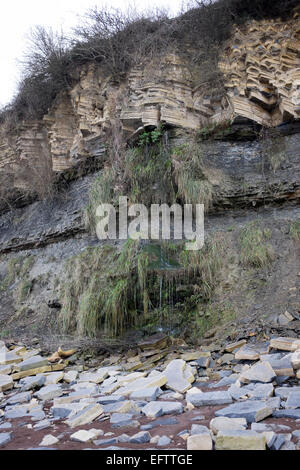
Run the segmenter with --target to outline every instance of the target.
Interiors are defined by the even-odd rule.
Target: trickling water
[[[165,131],[163,135],[163,139],[165,148],[168,153],[170,149],[169,139],[169,136],[168,131]]]
[[[161,274],[160,279],[160,302],[159,306],[160,316],[160,324],[162,327],[162,293],[163,281],[163,277]]]
[[[175,260],[171,259],[169,250],[164,245],[148,243],[143,246],[143,250],[149,255],[149,263],[147,268],[151,273],[151,278],[153,275],[153,284],[155,284],[155,280],[156,278],[157,294],[159,299],[154,300],[154,306],[156,302],[158,314],[158,323],[160,326],[159,330],[163,330],[171,334],[174,326],[174,297],[176,290],[176,275],[181,268],[180,264]]]

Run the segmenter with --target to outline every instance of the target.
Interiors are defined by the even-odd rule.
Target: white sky
[[[42,25],[48,27],[52,27],[54,30],[62,28],[67,31],[78,23],[78,15],[84,14],[86,10],[94,6],[109,5],[116,8],[122,8],[126,9],[129,5],[133,5],[133,0],[111,0],[108,2],[100,0],[6,0],[1,3],[0,28],[0,106],[8,103],[12,98],[16,90],[16,85],[19,78],[19,69],[18,60],[20,60],[26,48],[27,36],[31,28],[37,25]],[[176,14],[180,9],[183,0],[135,0],[134,4],[136,9],[140,11],[156,6],[163,7],[168,7],[171,13]]]

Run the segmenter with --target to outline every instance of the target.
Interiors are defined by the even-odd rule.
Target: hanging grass
[[[96,211],[99,205],[107,203],[113,203],[116,199],[116,193],[114,189],[115,185],[115,173],[112,167],[105,167],[96,178],[94,183],[91,188],[89,195],[89,203],[85,211],[85,224],[87,229],[92,232],[95,230],[97,222],[96,221]]]
[[[296,241],[300,240],[300,221],[296,221],[291,223],[289,233],[293,240]]]
[[[166,242],[161,245],[143,244],[139,241],[129,240],[123,245],[121,252],[111,245],[103,245],[85,250],[78,256],[71,258],[66,265],[67,280],[61,287],[62,308],[59,320],[60,327],[65,332],[72,332],[82,336],[96,336],[100,331],[108,336],[117,336],[121,334],[128,328],[135,326],[143,320],[150,312],[167,304],[175,305],[181,294],[176,295],[176,283],[190,283],[192,295],[187,299],[189,305],[208,300],[212,295],[218,279],[218,271],[222,265],[223,257],[220,243],[216,241],[208,242],[200,252],[184,251],[184,243],[175,244]]]
[[[187,204],[204,204],[204,209],[206,213],[210,208],[212,203],[213,190],[212,185],[208,178],[206,177],[203,164],[201,147],[197,144],[193,143],[183,145],[174,149],[175,169],[175,179],[177,184],[178,190],[177,196]]]

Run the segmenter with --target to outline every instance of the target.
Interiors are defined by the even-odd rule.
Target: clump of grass
[[[274,259],[274,251],[271,245],[265,242],[270,238],[270,234],[268,231],[264,233],[259,227],[256,222],[252,222],[247,226],[242,229],[239,240],[240,244],[241,253],[240,254],[241,261],[244,266],[251,266],[257,268],[263,267],[271,263]]]
[[[266,136],[263,142],[262,151],[263,149],[263,154],[269,163],[274,173],[277,172],[276,171],[287,158],[286,147],[286,143],[283,137],[281,136],[274,137],[270,137]]]
[[[289,233],[293,240],[298,241],[296,240],[300,240],[300,221],[294,221],[296,222],[292,222],[290,228]]]
[[[120,162],[120,167],[117,172],[113,166],[104,168],[97,177],[91,189],[89,196],[89,203],[85,211],[86,227],[92,232],[94,231],[97,223],[96,218],[96,211],[98,206],[105,203],[110,203],[117,207],[119,196],[127,195],[130,203],[142,203],[148,207],[153,203],[172,203],[176,200],[172,182],[172,163],[168,152],[162,143],[155,140],[155,143],[147,143],[135,148],[128,148],[125,153],[124,160]],[[121,182],[119,173],[122,173]]]
[[[218,271],[221,267],[224,258],[217,241],[208,242],[202,252],[190,252],[184,250],[184,244],[165,243],[161,245],[144,245],[138,241],[127,240],[120,253],[114,246],[106,245],[87,249],[79,255],[69,260],[66,267],[67,280],[61,287],[61,298],[63,307],[60,316],[60,326],[64,332],[72,332],[82,336],[96,336],[100,331],[109,336],[116,336],[121,334],[128,328],[141,324],[144,318],[149,317],[149,312],[157,310],[161,312],[166,305],[175,305],[182,294],[176,292],[176,282],[188,282],[191,286],[192,295],[186,294],[183,300],[190,306],[210,299],[217,283]]]
[[[184,250],[180,252],[179,259],[180,262],[184,268],[186,275],[191,279],[196,279],[197,281],[194,285],[194,296],[192,296],[190,300],[195,302],[204,300],[207,301],[211,299],[214,290],[218,281],[218,274],[224,263],[224,245],[222,241],[215,237],[207,241],[201,250],[192,251]]]
[[[91,231],[95,230],[96,224],[96,211],[98,206],[102,204],[109,203],[113,203],[115,199],[115,192],[114,188],[115,184],[115,174],[113,168],[109,167],[105,167],[96,178],[93,184],[89,194],[89,203],[85,211],[85,221],[87,229]]]
[[[201,147],[199,145],[192,143],[194,144],[186,144],[176,148],[173,156],[175,163],[175,179],[177,184],[178,190],[177,194],[179,198],[183,199],[186,204],[204,204],[205,211],[208,211],[212,204],[213,192],[212,184],[205,175],[203,164]]]
[[[235,320],[237,315],[235,309],[229,304],[208,304],[205,309],[200,309],[193,314],[193,326],[194,324],[193,332],[191,336],[195,341],[205,335],[205,333],[214,328],[222,326],[223,327],[227,324]]]
[[[148,206],[153,203],[170,203],[174,202],[174,191],[172,183],[172,163],[168,151],[161,142],[157,143],[155,142],[150,145],[144,144],[136,148],[127,149],[125,160],[125,173],[128,183],[128,192],[129,200],[133,203],[142,203]]]
[[[206,140],[210,138],[220,139],[220,138],[224,137],[230,132],[231,122],[230,120],[225,120],[225,121],[217,123],[218,122],[213,122],[208,125],[203,127],[198,131],[198,135],[197,135],[200,140]]]
[[[34,281],[26,277],[26,278],[21,281],[18,288],[18,300],[20,303],[25,301],[28,297],[31,292],[33,287]]]
[[[34,263],[35,258],[32,254],[31,256],[22,256],[11,258],[8,263],[7,268],[7,273],[5,279],[1,283],[0,287],[0,291],[7,288],[19,279],[23,280],[28,274]]]
[[[95,336],[102,326],[107,334],[114,335],[121,334],[125,327],[134,324],[134,316],[131,312],[135,310],[134,295],[137,279],[135,275],[135,265],[137,257],[138,242],[127,240],[120,254],[114,247],[108,245],[94,248],[89,248],[79,255],[69,260],[66,269],[69,280],[62,286],[62,295],[63,307],[60,319],[61,328],[65,331],[75,331],[80,335]]]

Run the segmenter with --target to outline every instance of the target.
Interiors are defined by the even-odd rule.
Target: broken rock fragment
[[[189,365],[188,368],[185,361],[181,359],[177,359],[170,362],[166,368],[164,373],[167,378],[166,387],[170,389],[180,393],[184,393],[191,388],[191,385],[195,379],[190,367]]]
[[[256,382],[267,383],[272,382],[276,376],[275,372],[271,366],[268,361],[262,361],[254,365],[244,372],[241,373],[239,380],[244,383]]]

